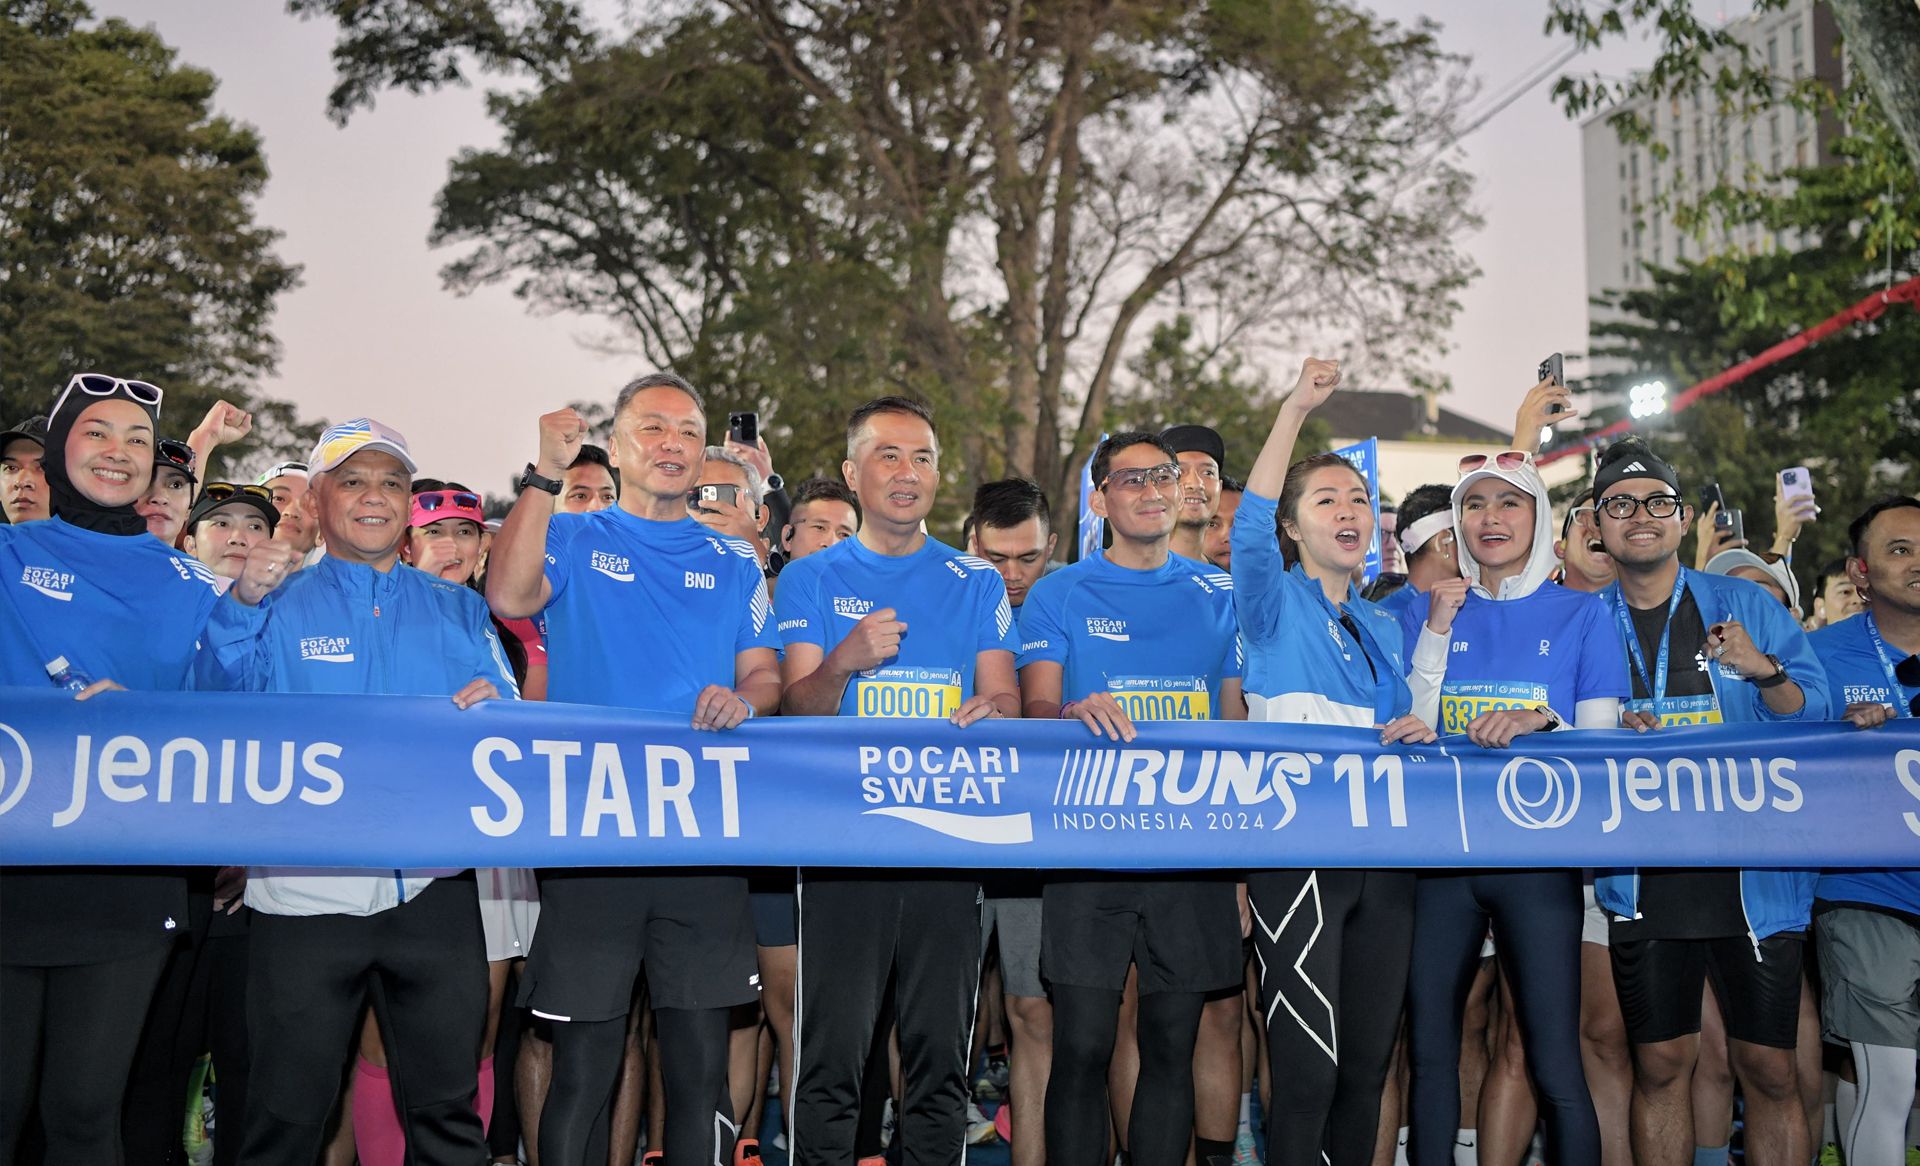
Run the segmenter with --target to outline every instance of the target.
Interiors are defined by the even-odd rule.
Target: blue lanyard
[[[1685,594],[1687,572],[1684,567],[1679,567],[1661,635],[1654,675],[1650,678],[1638,635],[1628,611],[1623,592],[1616,587],[1612,602],[1616,619],[1627,648],[1630,659],[1650,698],[1656,715],[1661,715],[1661,701],[1665,697],[1669,670],[1670,638],[1674,616]]]
[[[1885,643],[1870,610],[1862,614],[1868,634],[1885,673],[1890,698],[1895,710],[1896,717],[1912,715],[1905,694],[1905,688],[1898,679],[1896,668],[1886,649]]]

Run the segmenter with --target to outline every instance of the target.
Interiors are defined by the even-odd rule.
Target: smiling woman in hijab
[[[153,538],[135,507],[154,474],[156,430],[164,392],[151,383],[80,373],[62,391],[49,418],[45,468],[52,518],[0,530],[0,686],[75,688],[83,699],[114,689],[173,691],[189,688],[199,640],[219,602],[257,603],[279,576],[264,556],[255,577],[237,581],[234,601],[220,601],[212,571]],[[79,1166],[119,1162],[120,1106],[136,1041],[167,952],[186,919],[186,882],[178,871],[127,867],[11,869],[0,875],[0,1082],[0,1164],[10,1164],[35,1098],[46,1138],[46,1161]],[[69,812],[85,810],[78,794]]]

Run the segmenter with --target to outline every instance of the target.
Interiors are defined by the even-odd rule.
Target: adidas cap
[[[1595,475],[1593,496],[1597,499],[1606,497],[1619,482],[1636,478],[1651,478],[1664,482],[1676,495],[1681,492],[1677,475],[1671,466],[1637,441],[1623,442],[1610,448]]]

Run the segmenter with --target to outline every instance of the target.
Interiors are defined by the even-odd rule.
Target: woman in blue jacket
[[[49,415],[45,469],[53,517],[0,530],[0,685],[45,688],[56,673],[84,686],[82,699],[110,689],[175,691],[189,688],[198,641],[220,599],[211,570],[147,535],[147,524],[133,508],[152,480],[162,389],[144,382],[83,373],[72,379]],[[0,1164],[9,1164],[37,1093],[48,1161],[75,1166],[119,1163],[122,1097],[147,1008],[172,944],[187,921],[186,881],[177,871],[119,867],[14,869],[0,875],[0,1149]],[[257,602],[264,590],[256,576],[237,586],[246,602]]]
[[[1231,530],[1233,590],[1246,653],[1244,686],[1250,719],[1381,728],[1383,742],[1432,741],[1433,730],[1410,714],[1400,627],[1390,615],[1362,599],[1351,581],[1366,555],[1375,529],[1365,480],[1342,458],[1326,453],[1289,465],[1301,425],[1340,382],[1336,362],[1308,360],[1247,478],[1247,486]],[[1269,1054],[1272,1103],[1267,1112],[1268,1164],[1277,1166],[1362,1166],[1372,1160],[1381,1094],[1399,1025],[1412,934],[1413,876],[1408,872],[1330,869],[1251,872],[1248,877]],[[1276,533],[1276,514],[1289,546],[1285,557]]]

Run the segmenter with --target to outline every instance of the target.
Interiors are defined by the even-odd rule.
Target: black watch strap
[[[523,491],[528,488],[536,488],[557,496],[562,492],[562,482],[539,474],[534,463],[529,462],[526,466],[518,484],[519,489]]]
[[[1776,671],[1773,675],[1752,681],[1756,687],[1762,689],[1770,689],[1786,683],[1791,678],[1777,656],[1769,653],[1765,658],[1774,664]]]

